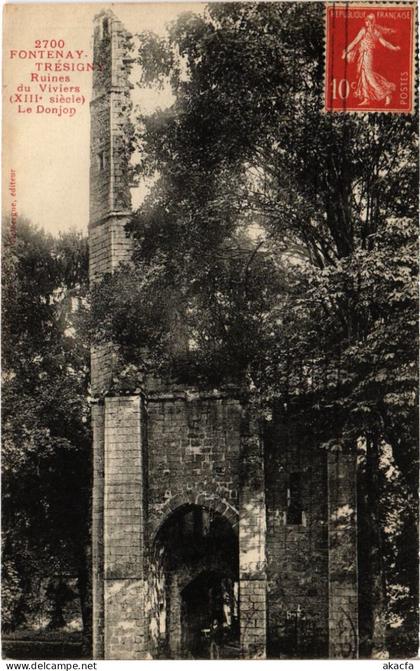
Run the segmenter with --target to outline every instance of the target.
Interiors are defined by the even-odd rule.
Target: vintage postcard
[[[418,287],[418,141],[416,7],[412,2],[291,2],[5,4],[3,58],[2,437],[2,658],[42,660],[88,660],[375,660],[388,669],[397,658],[411,669],[418,650]]]

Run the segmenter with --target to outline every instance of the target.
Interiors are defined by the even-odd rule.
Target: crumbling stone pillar
[[[104,499],[104,406],[100,403],[95,403],[91,407],[93,439],[93,478],[95,485],[93,489],[92,512],[92,617],[92,641],[94,658],[103,658],[104,654],[104,560],[103,533]]]
[[[262,445],[256,423],[250,420],[248,409],[245,409],[241,437],[241,478],[239,540],[239,568],[240,578],[239,589],[240,611],[240,634],[241,656],[246,659],[264,659],[266,655],[266,594],[267,590],[266,571],[265,542],[266,529],[264,475]]]
[[[328,519],[329,555],[329,657],[333,659],[358,658],[358,588],[357,565],[357,535],[356,518],[357,508],[356,485],[356,458],[353,454],[336,453],[328,455]]]
[[[146,655],[146,620],[144,604],[145,594],[144,563],[144,485],[142,438],[142,415],[141,400],[139,396],[125,397],[106,397],[105,402],[105,454],[104,477],[104,574],[105,584],[104,595],[105,629],[104,653],[105,659],[140,659]]]
[[[181,652],[181,596],[178,584],[178,576],[174,573],[172,573],[170,578],[169,595],[169,604],[170,614],[169,621],[170,625],[169,632],[169,645],[170,655],[172,659],[179,659]]]

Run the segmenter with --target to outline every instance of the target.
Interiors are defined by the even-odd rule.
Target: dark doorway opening
[[[236,658],[239,654],[239,609],[238,602],[239,552],[237,535],[228,520],[219,513],[196,505],[187,505],[176,510],[161,528],[155,541],[155,575],[160,576],[157,581],[160,591],[155,601],[159,602],[158,633],[158,656],[173,658],[207,659],[216,658]]]
[[[183,647],[186,655],[196,659],[223,658],[230,656],[229,652],[234,652],[239,643],[238,596],[237,582],[225,573],[216,571],[209,571],[201,574],[187,585],[182,592],[181,621],[182,619]]]

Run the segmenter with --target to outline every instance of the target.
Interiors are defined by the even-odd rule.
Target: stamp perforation
[[[417,4],[413,2],[396,1],[384,2],[376,0],[353,0],[349,2],[326,2],[324,6],[324,113],[352,114],[383,113],[414,114],[417,108],[418,96],[416,85],[418,69],[417,37]],[[411,13],[410,22],[409,30],[410,42],[408,50],[409,70],[407,79],[408,83],[410,104],[404,108],[401,103],[401,96],[399,106],[390,104],[374,105],[371,101],[354,104],[347,104],[346,100],[340,105],[334,105],[333,101],[337,96],[337,91],[332,88],[336,86],[336,79],[331,77],[334,72],[334,65],[331,65],[331,58],[337,58],[334,40],[338,39],[338,29],[330,29],[331,10],[333,10],[333,20],[335,21],[339,15],[340,10],[346,12],[363,12],[371,8],[373,18],[369,20],[374,27],[370,33],[384,46],[395,51],[400,51],[400,46],[395,47],[384,39],[382,33],[394,33],[394,30],[379,25],[375,26],[378,11],[406,10]],[[366,92],[368,88],[366,81],[370,81],[373,87],[373,95],[382,93],[386,93],[388,87],[393,86],[393,92],[397,86],[375,71],[371,68],[372,54],[375,45],[372,43],[370,55],[366,46],[368,28],[364,28],[365,43],[359,53],[363,50],[362,56],[358,55],[358,61],[357,65],[359,80],[365,80],[356,87]],[[341,68],[346,74],[349,70],[347,54],[343,53],[344,64]],[[351,19],[344,19],[345,30],[348,32]],[[359,62],[363,59],[366,64],[370,56],[369,68]],[[345,44],[350,46],[349,35],[346,35]],[[359,24],[361,19],[370,17],[364,13],[359,18]],[[348,80],[346,76],[341,82],[345,81],[348,88]],[[360,74],[360,69],[365,67],[365,73]],[[347,98],[350,94],[349,90],[343,97]],[[352,88],[357,83],[352,81]],[[383,98],[386,101],[385,94]]]

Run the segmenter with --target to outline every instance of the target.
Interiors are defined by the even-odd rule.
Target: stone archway
[[[228,517],[219,512],[214,505],[210,508],[196,503],[184,503],[166,516],[155,537],[149,572],[150,632],[154,657],[176,658],[209,658],[210,639],[216,629],[220,640],[223,632],[223,642],[239,638],[238,586],[239,578],[239,556],[238,537]]]
[[[172,514],[184,506],[199,506],[211,512],[218,513],[228,520],[236,533],[238,533],[239,519],[239,511],[230,503],[225,499],[215,494],[210,494],[203,492],[199,493],[192,490],[173,496],[166,501],[161,511],[158,527],[154,529],[154,536],[155,538]]]

